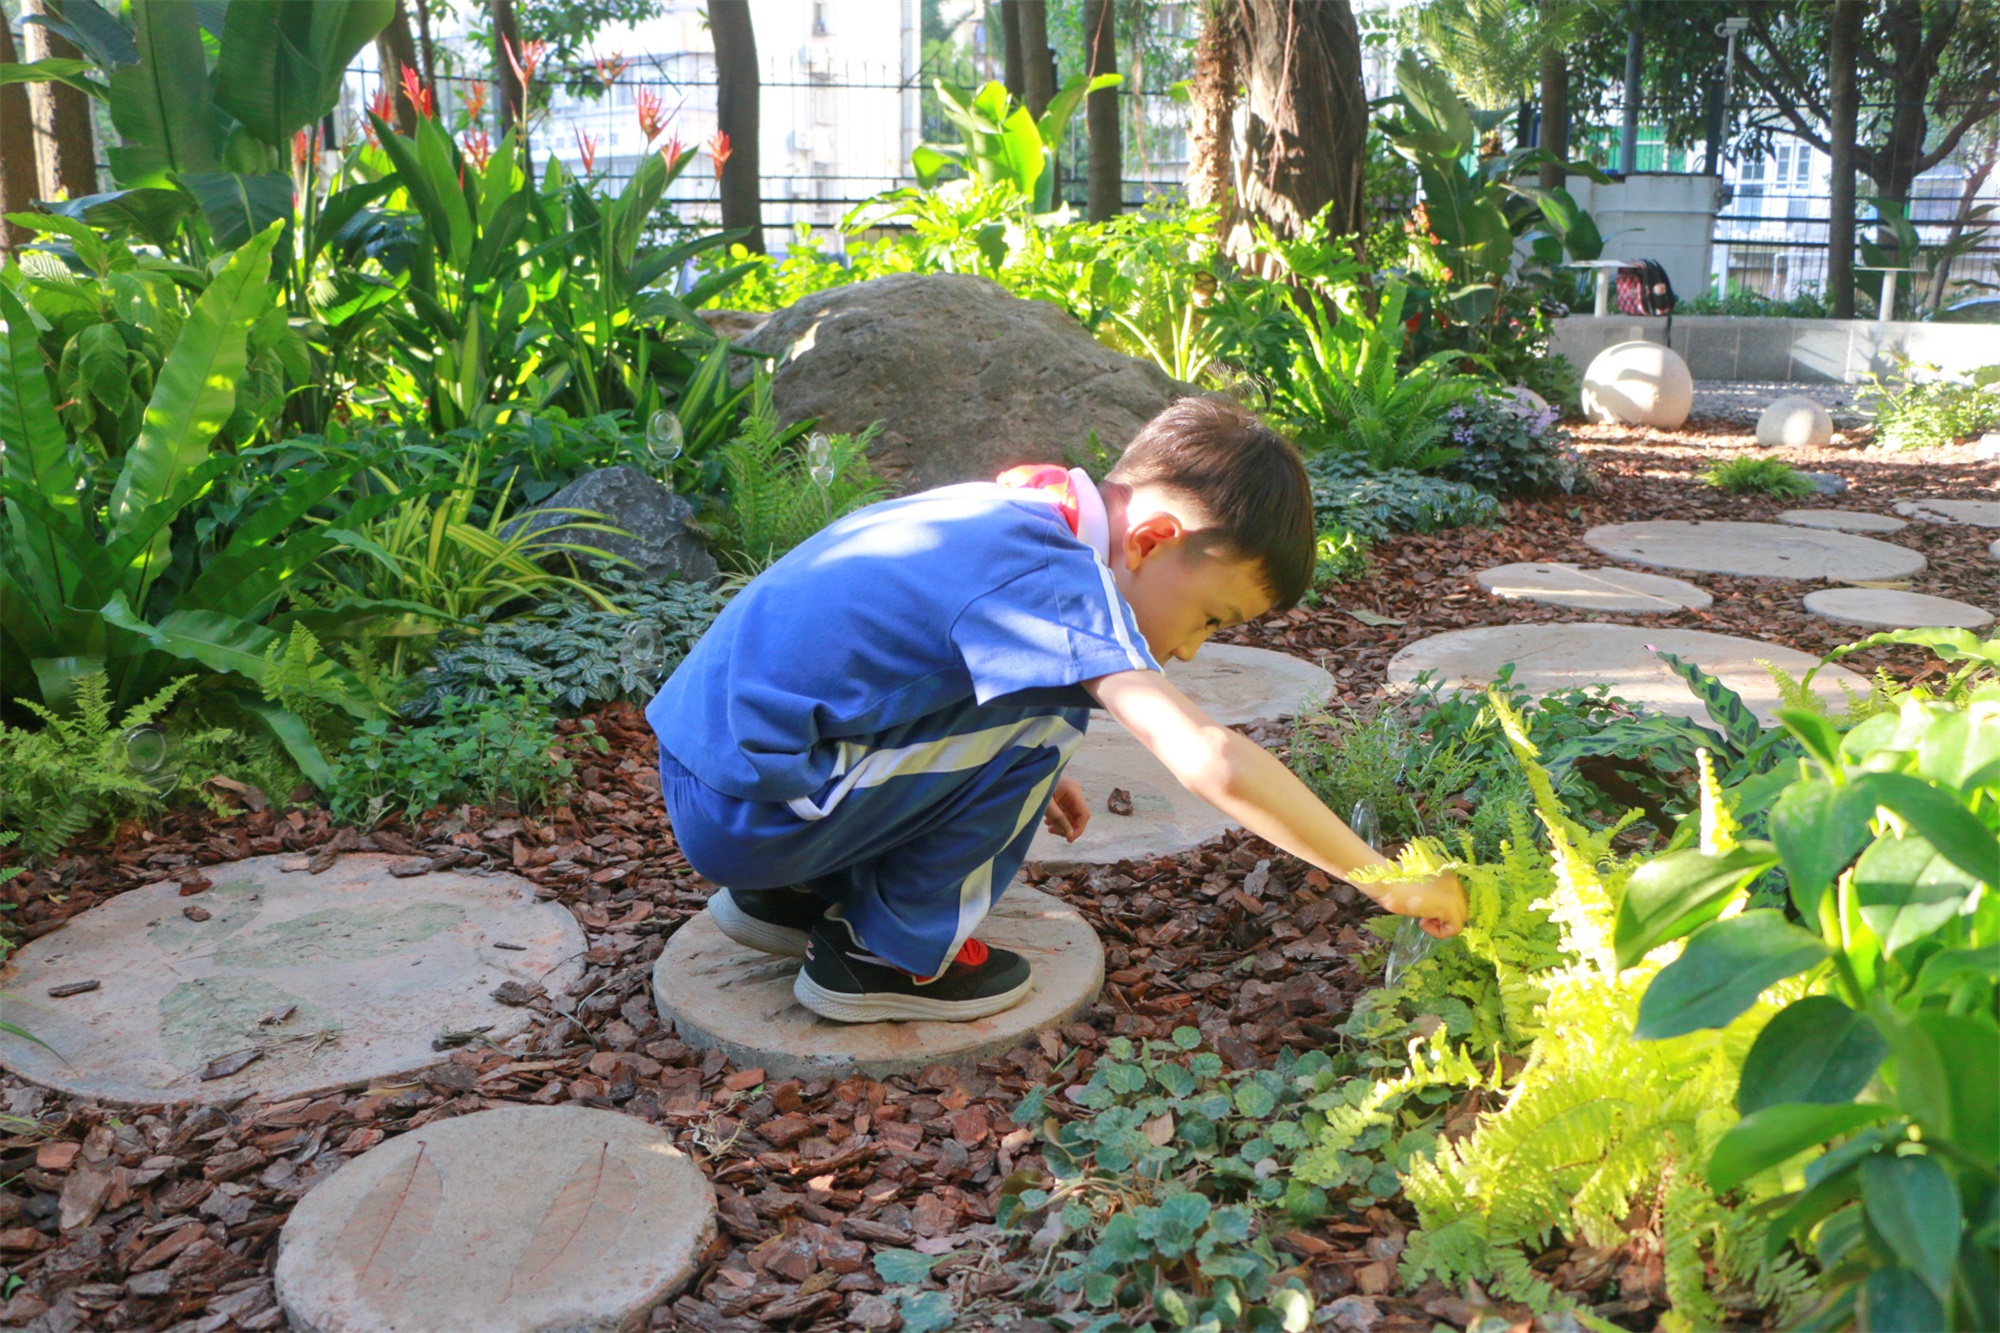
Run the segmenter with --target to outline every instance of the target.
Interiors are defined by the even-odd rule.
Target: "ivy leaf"
[[[921,1254],[911,1250],[882,1250],[874,1256],[874,1266],[878,1276],[886,1283],[893,1285],[911,1285],[923,1282],[938,1261],[938,1257]]]
[[[953,1327],[956,1322],[956,1312],[949,1294],[940,1291],[899,1292],[898,1299],[904,1333],[940,1333]]]
[[[1237,1111],[1244,1116],[1256,1119],[1267,1118],[1276,1108],[1276,1096],[1266,1088],[1254,1081],[1246,1081],[1236,1089],[1234,1101]]]

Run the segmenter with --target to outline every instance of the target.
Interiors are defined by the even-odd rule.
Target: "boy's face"
[[[1200,646],[1219,630],[1260,617],[1271,609],[1272,601],[1262,584],[1258,565],[1189,539],[1176,516],[1156,513],[1128,526],[1121,559],[1114,562],[1114,575],[1122,594],[1131,604],[1147,646],[1157,661],[1192,660]]]

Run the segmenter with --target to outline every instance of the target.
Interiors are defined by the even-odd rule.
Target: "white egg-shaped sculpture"
[[[1833,423],[1828,409],[1812,398],[1801,395],[1790,395],[1775,400],[1761,414],[1756,427],[1758,445],[1765,447],[1824,447],[1832,441]]]
[[[1592,360],[1582,379],[1581,404],[1585,417],[1593,422],[1673,429],[1683,425],[1692,409],[1693,381],[1685,361],[1668,346],[1646,341],[1631,341],[1610,346]]]

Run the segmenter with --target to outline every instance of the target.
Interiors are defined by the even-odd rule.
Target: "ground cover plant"
[[[2000,428],[2000,367],[1984,367],[1966,376],[1948,375],[1934,366],[1915,366],[1904,360],[1888,375],[1869,374],[1865,380],[1874,388],[1865,405],[1875,427],[1875,443],[1887,448],[1914,449],[1954,443]]]
[[[1739,456],[1713,465],[1702,472],[1701,479],[1707,484],[1734,494],[1760,494],[1791,498],[1813,494],[1815,490],[1812,480],[1781,459],[1765,456]]]

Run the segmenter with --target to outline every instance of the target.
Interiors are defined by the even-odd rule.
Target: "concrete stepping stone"
[[[496,1042],[525,1030],[533,1016],[492,998],[503,982],[560,993],[579,977],[585,940],[568,910],[536,900],[532,884],[514,875],[440,872],[397,878],[400,857],[353,853],[320,875],[280,869],[304,858],[269,856],[204,868],[214,887],[184,898],[172,880],[132,890],[89,910],[19,950],[0,984],[0,1021],[19,1025],[55,1050],[0,1033],[0,1064],[27,1079],[83,1097],[126,1103],[193,1104],[257,1093],[276,1100],[314,1094],[415,1072],[440,1059],[431,1043],[443,1033],[479,1030]],[[52,999],[50,990],[86,980],[99,984],[86,992]]]
[[[1584,569],[1570,563],[1515,563],[1483,571],[1476,576],[1480,586],[1498,597],[1597,611],[1655,613],[1711,606],[1712,596],[1694,584],[1675,578],[1613,568]]]
[[[1841,509],[1795,509],[1782,512],[1777,516],[1780,522],[1807,528],[1862,533],[1878,533],[1887,534],[1900,531],[1909,525],[1905,520],[1871,512]]]
[[[325,1333],[418,1329],[431,1333],[541,1333],[545,1330],[612,1330],[633,1327],[652,1307],[687,1283],[717,1229],[714,1189],[665,1131],[630,1116],[582,1107],[507,1107],[432,1122],[373,1148],[309,1191],[292,1211],[281,1232],[274,1289],[294,1329]]]
[[[1778,645],[1701,631],[1591,623],[1494,626],[1439,634],[1405,647],[1388,663],[1387,676],[1391,686],[1412,685],[1420,673],[1431,672],[1449,688],[1484,689],[1507,663],[1517,664],[1513,683],[1536,697],[1555,690],[1604,684],[1625,701],[1659,712],[1707,722],[1706,709],[1680,678],[1653,654],[1654,647],[1693,662],[1738,692],[1762,721],[1773,722],[1783,699],[1758,660],[1767,660],[1799,680],[1819,659]],[[1865,694],[1869,683],[1851,671],[1829,665],[1814,678],[1813,689],[1838,709],[1845,705],[1841,682]]]
[[[1064,771],[1082,786],[1092,814],[1083,835],[1071,843],[1043,828],[1037,833],[1026,859],[1052,867],[1111,864],[1124,860],[1147,860],[1188,851],[1241,826],[1185,789],[1151,753],[1114,722],[1106,718],[1094,722]],[[1131,814],[1113,814],[1108,804],[1114,788],[1129,795]]]
[[[1751,577],[1773,577],[1842,582],[1886,581],[1910,577],[1927,567],[1924,556],[1905,548],[1844,532],[1811,530],[1789,525],[1726,521],[1663,520],[1601,525],[1585,533],[1586,544],[1614,558],[1645,566]]]
[[[1975,500],[1928,498],[1911,501],[1898,502],[1894,507],[1897,512],[1918,520],[1992,528],[2000,528],[2000,500]]]
[[[1979,607],[1946,598],[1898,590],[1867,588],[1838,588],[1815,591],[1804,598],[1805,609],[1828,620],[1875,629],[1896,629],[1925,627],[1982,628],[1992,623],[1995,617]]]
[[[1034,970],[1032,990],[1022,1002],[1000,1014],[968,1022],[894,1022],[843,1024],[826,1020],[797,1004],[792,991],[800,961],[743,948],[726,938],[706,911],[690,920],[671,937],[653,969],[654,995],[661,1017],[674,1023],[679,1038],[695,1048],[720,1048],[740,1068],[761,1068],[771,1080],[859,1075],[880,1079],[938,1064],[968,1064],[1007,1051],[1036,1031],[1068,1022],[1092,1003],[1104,980],[1104,950],[1088,923],[1064,901],[1017,884],[1010,887],[976,932],[982,940],[1023,953]]]
[[[1191,662],[1169,662],[1165,668],[1167,677],[1222,725],[1233,726],[1293,716],[1311,703],[1327,699],[1335,693],[1332,675],[1311,661],[1285,652],[1228,644],[1204,645]],[[1095,717],[1109,719],[1100,709]]]

